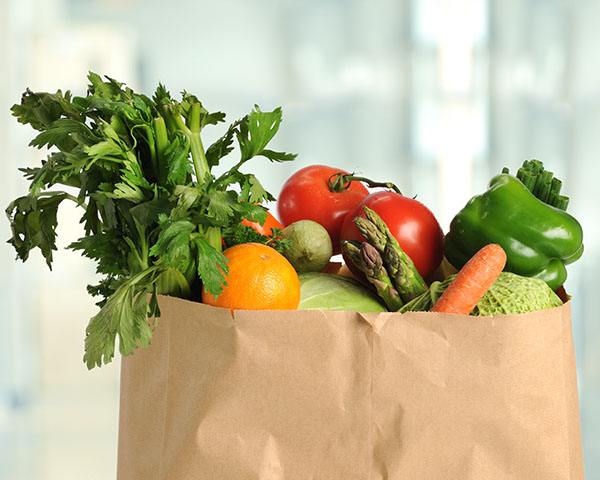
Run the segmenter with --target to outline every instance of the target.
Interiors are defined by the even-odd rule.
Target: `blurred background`
[[[573,330],[576,346],[586,474],[588,479],[600,479],[600,326],[596,293],[600,243],[598,193],[600,138],[599,0],[222,0],[0,0],[0,150],[0,202],[3,208],[28,188],[17,168],[39,164],[45,153],[27,147],[34,131],[17,123],[8,110],[26,88],[45,91],[70,90],[75,94],[85,94],[89,69],[115,78],[149,95],[161,81],[175,94],[184,89],[197,95],[209,109],[227,112],[229,121],[242,117],[256,102],[264,111],[282,105],[285,119],[275,141],[277,149],[300,153],[296,163],[273,165],[259,158],[251,166],[268,190],[277,195],[283,182],[294,171],[309,164],[320,163],[356,171],[378,180],[392,180],[409,196],[415,195],[436,214],[445,231],[454,215],[471,196],[486,189],[489,178],[507,165],[514,171],[525,159],[538,158],[564,182],[564,192],[571,197],[569,211],[583,224],[586,251],[582,260],[570,266],[566,289],[573,297]],[[88,372],[82,361],[85,325],[97,310],[85,287],[94,280],[94,264],[63,248],[80,236],[79,213],[65,204],[60,213],[58,247],[52,273],[37,253],[25,264],[15,261],[15,252],[3,241],[10,237],[8,221],[0,221],[0,452],[0,479],[55,480],[116,478],[119,362]],[[222,130],[206,133],[218,138]]]

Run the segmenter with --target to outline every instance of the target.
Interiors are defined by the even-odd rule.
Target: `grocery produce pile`
[[[292,162],[297,155],[268,149],[283,120],[281,108],[265,113],[257,106],[242,119],[232,122],[211,145],[204,147],[202,132],[225,121],[224,113],[207,111],[197,97],[184,91],[178,101],[160,84],[151,99],[112,79],[91,73],[86,97],[71,96],[70,92],[37,93],[27,90],[12,109],[13,115],[39,132],[30,145],[51,150],[39,167],[21,169],[31,183],[28,193],[10,203],[6,210],[12,229],[11,243],[22,261],[27,259],[32,249],[38,248],[51,268],[56,243],[57,209],[65,199],[81,207],[84,235],[68,247],[96,261],[100,282],[87,288],[101,307],[86,329],[84,360],[90,369],[112,360],[117,336],[123,356],[150,344],[155,319],[160,316],[157,294],[170,295],[229,309],[304,309],[372,311],[426,311],[478,315],[526,312],[562,305],[567,265],[583,255],[582,228],[566,211],[568,199],[560,194],[561,182],[537,160],[526,161],[514,176],[506,169],[491,179],[488,190],[472,198],[455,217],[445,235],[431,210],[388,181],[378,182],[331,166],[314,165],[298,170],[285,182],[277,198],[265,190],[255,175],[246,172],[248,162],[259,155],[273,162]],[[214,171],[223,161],[232,166],[218,176]],[[276,213],[265,207],[276,200]],[[343,261],[334,261],[341,252]]]

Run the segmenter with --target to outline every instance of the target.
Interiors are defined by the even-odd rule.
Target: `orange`
[[[223,254],[228,260],[228,274],[226,278],[227,285],[219,296],[215,299],[213,294],[203,291],[202,296],[202,301],[207,304],[224,308],[246,310],[288,310],[297,309],[300,299],[300,284],[297,272],[288,260],[281,254],[271,247],[256,243],[245,243],[233,246],[225,250]]]
[[[278,228],[283,230],[283,226],[271,213],[267,211],[267,217],[263,225],[257,222],[252,222],[248,220],[244,219],[242,222],[243,225],[249,226],[262,235],[271,236],[273,228]]]

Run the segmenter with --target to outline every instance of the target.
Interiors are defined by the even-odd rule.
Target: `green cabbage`
[[[301,297],[298,309],[311,310],[338,310],[355,311],[363,313],[372,312],[383,312],[387,311],[377,295],[357,281],[342,275],[322,273],[299,273],[301,288]]]
[[[543,281],[539,279],[521,276],[510,272],[502,272],[470,314],[473,315],[518,314],[560,306],[562,302],[552,289]],[[441,282],[433,282],[428,291],[401,307],[400,312],[413,311],[429,311],[456,275],[452,275]]]

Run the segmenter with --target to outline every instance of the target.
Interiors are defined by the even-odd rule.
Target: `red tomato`
[[[443,252],[442,248],[443,238],[443,232],[438,222],[430,210],[417,200],[389,191],[379,191],[368,196],[355,207],[345,218],[341,230],[341,239],[365,241],[353,222],[354,217],[365,216],[363,207],[367,206],[376,212],[386,224],[406,254],[411,258],[422,277],[427,279],[441,263]],[[364,277],[362,273],[355,267],[350,259],[345,258],[346,262],[354,274],[360,277]]]
[[[322,225],[328,232],[331,238],[334,254],[340,253],[340,229],[345,216],[356,204],[369,195],[367,188],[361,183],[357,181],[351,182],[349,188],[341,192],[334,192],[329,187],[329,179],[337,172],[346,172],[336,168],[320,165],[314,165],[303,168],[292,175],[284,184],[278,199],[278,213],[282,223],[286,226],[298,220],[312,220]]]
[[[242,224],[251,227],[256,231],[262,235],[271,236],[272,232],[272,228],[278,228],[283,229],[282,224],[267,210],[267,217],[262,227],[259,222],[252,222],[246,219],[242,220]]]

